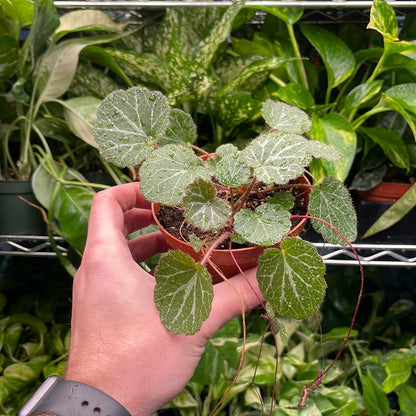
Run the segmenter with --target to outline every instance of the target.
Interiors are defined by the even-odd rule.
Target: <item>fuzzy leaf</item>
[[[295,199],[291,192],[285,191],[278,191],[271,197],[267,199],[267,203],[272,204],[276,204],[281,206],[288,211],[292,209],[294,205]]]
[[[315,187],[310,196],[309,211],[311,216],[319,218],[325,221],[338,230],[349,242],[353,242],[356,238],[357,232],[357,220],[355,211],[348,191],[340,181],[332,177],[326,177],[321,185]],[[334,231],[327,225],[319,221],[313,220],[312,223],[315,230],[323,235],[324,240],[334,244],[347,245],[345,241]]]
[[[219,229],[227,224],[227,215],[229,214],[230,210],[226,203],[216,197],[216,191],[215,186],[211,183],[199,179],[187,187],[186,191],[187,195],[183,201],[183,206],[185,210],[186,219],[192,224],[196,226],[203,231],[206,231],[210,229]]]
[[[266,250],[259,258],[257,274],[260,290],[277,314],[282,316],[286,316],[296,319],[302,319],[310,316],[315,313],[323,299],[327,287],[324,279],[325,267],[322,259],[317,252],[316,248],[310,243],[295,237],[290,237],[282,241],[280,249],[272,248]]]
[[[236,187],[248,184],[250,180],[251,172],[245,161],[242,153],[234,153],[226,155],[219,160],[216,167],[216,173],[215,175],[221,184],[232,187]]]
[[[192,143],[196,140],[197,136],[197,128],[190,115],[181,110],[177,109],[172,109],[170,115],[170,125],[166,131],[165,136],[158,142],[159,146],[176,143],[182,144],[185,143]]]
[[[265,203],[265,204],[259,206],[254,212],[249,209],[242,209],[234,216],[234,229],[239,234],[247,241],[256,244],[264,246],[270,246],[278,243],[291,228],[290,213],[278,205]]]
[[[322,142],[315,140],[309,140],[308,144],[309,146],[309,150],[311,154],[314,158],[320,158],[333,162],[340,160],[340,154],[334,147]]]
[[[276,183],[283,184],[300,176],[303,172],[304,167],[309,164],[311,157],[308,150],[307,139],[296,134],[272,132],[260,135],[248,145],[244,154],[245,159],[248,165],[253,168],[258,180],[262,181],[268,184]]]
[[[270,100],[266,100],[263,104],[262,113],[263,117],[268,125],[273,129],[282,132],[302,134],[308,132],[311,127],[311,122],[308,115],[303,111],[297,108],[284,103]]]
[[[207,318],[210,312],[213,297],[212,278],[204,266],[195,262],[191,257],[186,254],[179,251],[170,251],[161,256],[155,272],[156,285],[154,292],[154,298],[156,306],[160,313],[162,323],[168,330],[176,334],[183,333],[189,335],[193,334],[199,330],[202,324]]]
[[[103,158],[120,167],[139,165],[153,151],[154,145],[164,134],[169,125],[169,115],[170,109],[165,98],[161,93],[137,87],[126,90],[118,90],[108,95],[97,109],[97,122],[94,129],[95,139],[99,146]]]
[[[238,147],[230,143],[225,143],[227,144],[220,145],[216,150],[216,154],[220,155],[221,156],[226,156],[226,155],[238,153],[239,150]]]
[[[201,159],[197,157],[191,148],[185,146],[173,145],[167,145],[154,151],[151,155],[142,165],[140,170],[141,186],[141,191],[144,197],[150,201],[155,202],[159,202],[168,205],[180,204],[185,195],[185,188],[199,178],[209,180],[210,176],[207,170],[203,167],[203,163]]]

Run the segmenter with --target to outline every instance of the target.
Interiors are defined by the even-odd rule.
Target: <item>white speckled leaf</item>
[[[179,109],[172,109],[170,115],[170,123],[163,138],[159,140],[158,144],[161,146],[168,144],[172,144],[177,143],[181,144],[186,143],[192,143],[196,140],[197,136],[197,128],[190,115]]]
[[[304,167],[308,165],[311,159],[308,144],[308,140],[299,135],[291,133],[284,133],[272,132],[258,136],[248,145],[244,154],[245,159],[248,165],[253,168],[257,179],[268,184],[276,183],[283,184],[298,177],[303,173]]]
[[[314,140],[309,140],[308,145],[311,153],[313,157],[318,158],[322,158],[328,161],[332,161],[332,162],[340,160],[340,154],[334,147],[322,142]]]
[[[296,237],[290,237],[282,241],[280,249],[272,248],[267,250],[259,257],[257,276],[260,290],[277,314],[295,319],[303,319],[315,313],[323,299],[327,287],[324,279],[325,267],[323,261],[312,244]]]
[[[356,238],[357,234],[357,219],[350,195],[342,182],[332,177],[326,177],[320,186],[316,186],[310,195],[309,212],[311,216],[323,219],[337,229],[349,242],[353,242]],[[324,239],[329,242],[335,244],[339,244],[345,246],[346,242],[329,227],[325,224],[316,220],[312,220],[313,227],[317,232],[321,233]]]
[[[234,218],[234,229],[239,234],[247,241],[256,244],[264,246],[270,246],[278,243],[291,228],[290,212],[277,205],[265,203],[266,204],[261,205],[254,211],[247,209],[243,209],[236,214]]]
[[[160,92],[152,91],[139,87],[133,87],[126,91],[122,90],[115,91],[107,96],[100,105],[97,112],[97,122],[94,129],[95,139],[99,146],[102,157],[120,167],[139,165],[153,151],[155,143],[164,135],[169,123],[169,117],[170,109],[165,98]]]
[[[155,202],[159,202],[166,205],[176,205],[181,203],[185,195],[185,188],[199,178],[209,180],[209,174],[203,166],[202,160],[198,158],[190,147],[177,145],[167,145],[154,151],[142,165],[140,170],[141,186],[141,191],[144,197],[150,201]]]
[[[156,285],[154,292],[154,298],[156,306],[160,313],[161,320],[164,326],[171,332],[176,334],[183,333],[187,335],[191,335],[197,332],[209,315],[213,297],[212,278],[204,266],[195,262],[190,256],[179,251],[170,251],[161,256],[160,260],[155,272]]]
[[[226,225],[228,220],[227,215],[229,214],[230,210],[226,203],[216,197],[216,191],[213,184],[199,179],[187,187],[186,191],[188,195],[184,198],[183,203],[186,219],[192,224],[196,226],[203,231],[206,231],[210,229],[218,229]]]
[[[239,152],[240,153],[235,153],[226,155],[217,163],[215,176],[219,181],[223,185],[232,187],[236,187],[248,184],[250,181],[251,174],[251,170],[245,162],[243,154]]]
[[[302,134],[311,130],[311,121],[308,115],[303,111],[296,107],[291,106],[285,103],[271,100],[266,100],[263,104],[262,113],[263,117],[268,125],[274,129],[283,132],[288,132]]]

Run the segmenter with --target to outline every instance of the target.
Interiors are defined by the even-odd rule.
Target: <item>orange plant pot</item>
[[[210,259],[221,271],[227,278],[239,273],[239,266],[243,271],[251,268],[256,267],[259,257],[267,247],[261,246],[248,247],[236,249],[232,249],[232,255],[228,249],[214,249]],[[175,250],[179,250],[187,254],[197,262],[201,261],[204,255],[204,251],[197,252],[193,249],[190,243],[186,241],[177,238],[168,232],[160,223],[157,217],[161,205],[156,203],[152,205],[152,210],[155,221],[159,228],[165,240],[170,247]],[[294,227],[290,231],[289,236],[296,236],[301,233],[307,220],[305,217]],[[219,274],[207,263],[207,267],[213,279],[213,283],[217,283],[223,280]],[[296,181],[300,184],[308,185],[310,184],[306,177],[302,176]],[[306,207],[308,206],[310,189],[306,187],[305,196]],[[273,247],[278,247],[278,243],[277,245]]]

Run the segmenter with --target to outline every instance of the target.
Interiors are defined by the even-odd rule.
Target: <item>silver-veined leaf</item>
[[[197,136],[197,128],[190,115],[179,109],[173,108],[170,113],[170,123],[167,129],[163,138],[159,140],[158,144],[161,146],[168,144],[172,144],[177,143],[181,144],[188,143],[192,143],[196,140]]]
[[[239,234],[247,241],[254,244],[265,246],[270,246],[278,243],[289,231],[291,227],[290,217],[290,213],[281,206],[276,204],[266,203],[257,207],[255,211],[248,209],[242,209],[234,216],[234,229]]]
[[[179,251],[170,251],[161,256],[159,263],[155,271],[156,286],[154,292],[154,298],[156,306],[160,313],[161,320],[164,326],[171,332],[176,334],[183,333],[190,335],[196,333],[209,315],[213,296],[212,279],[206,268],[202,265],[196,262],[188,255]]]
[[[276,183],[283,184],[298,177],[303,173],[304,167],[308,165],[311,159],[308,146],[307,139],[299,135],[290,133],[285,133],[271,132],[259,136],[250,143],[245,150],[244,155],[246,161],[249,166],[253,168],[257,179],[268,184]]]
[[[166,205],[176,205],[182,202],[185,195],[185,188],[199,178],[209,180],[210,176],[208,172],[203,166],[202,160],[198,158],[190,147],[175,145],[167,145],[154,151],[146,161],[142,165],[140,170],[141,186],[141,191],[144,197],[150,201],[162,203]]]
[[[238,152],[238,153],[229,154],[222,157],[218,162],[216,168],[215,175],[221,184],[231,187],[236,187],[246,185],[250,182],[251,170],[245,162],[244,157],[242,153]]]
[[[263,117],[268,125],[273,129],[282,132],[302,134],[310,131],[312,123],[308,115],[303,111],[298,108],[292,106],[285,103],[271,100],[266,100],[263,104],[262,113]]]
[[[203,231],[206,231],[212,229],[218,229],[226,225],[228,221],[228,216],[230,209],[225,202],[218,198],[216,198],[216,190],[214,185],[210,182],[208,182],[198,179],[186,188],[187,195],[183,201],[183,206],[185,210],[185,216],[188,222],[196,226]]]
[[[277,314],[297,319],[303,319],[315,313],[323,299],[326,288],[326,283],[324,278],[325,268],[323,261],[312,244],[296,237],[290,237],[282,241],[280,249],[275,248],[267,249],[259,258],[257,273],[257,278],[261,292]]]
[[[126,91],[122,90],[115,91],[107,96],[98,108],[97,113],[97,122],[94,129],[95,139],[99,146],[102,157],[120,167],[139,165],[153,151],[155,143],[164,136],[165,132],[169,125],[169,117],[170,109],[165,98],[160,92],[150,91],[145,88],[133,87]]]
[[[312,220],[313,227],[317,232],[321,233],[325,241],[335,244],[339,244],[344,246],[348,244],[329,226],[335,227],[341,235],[342,235],[351,243],[356,239],[357,233],[357,219],[350,195],[342,182],[332,177],[326,177],[320,185],[316,186],[310,195],[309,210],[310,215],[321,219],[330,224],[330,226],[317,220]]]

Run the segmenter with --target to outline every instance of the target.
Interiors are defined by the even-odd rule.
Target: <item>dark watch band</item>
[[[114,399],[105,393],[91,386],[77,382],[68,380],[64,380],[56,376],[52,376],[45,380],[45,381],[17,414],[17,416],[28,416],[43,412],[52,413],[61,416],[131,416],[129,412],[119,403]]]

